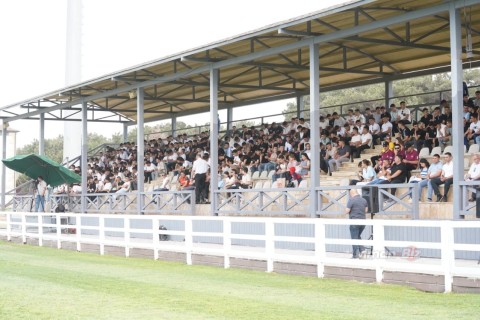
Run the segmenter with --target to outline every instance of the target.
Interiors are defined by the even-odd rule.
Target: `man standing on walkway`
[[[347,204],[345,211],[348,214],[350,219],[365,219],[365,215],[368,210],[368,206],[367,202],[364,198],[359,195],[356,189],[350,189],[350,197]],[[365,225],[355,225],[351,224],[350,227],[351,240],[360,240],[363,230],[365,229]],[[353,245],[353,252],[352,257],[353,259],[360,258],[364,258],[366,254],[366,250],[364,246],[360,245]]]
[[[42,176],[38,176],[36,186],[35,210],[35,212],[45,212],[45,196],[47,188],[47,185]]]
[[[192,177],[195,181],[195,188],[196,204],[202,204],[207,202],[205,198],[208,197],[207,193],[206,176],[209,169],[209,163],[203,159],[201,153],[198,153],[196,159],[193,164],[192,171]]]

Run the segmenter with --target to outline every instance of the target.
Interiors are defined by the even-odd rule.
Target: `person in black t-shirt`
[[[425,142],[426,132],[423,128],[423,123],[421,123],[413,122],[411,131],[414,144],[416,150],[420,151],[423,147],[427,147],[426,143]]]
[[[433,117],[429,112],[428,108],[424,108],[422,111],[423,113],[422,118],[421,116],[420,122],[424,123],[424,124],[426,128],[431,120],[432,122]]]
[[[435,124],[436,123],[432,121],[431,123],[430,121],[426,129],[425,146],[429,148],[430,150],[437,145],[437,137],[436,139],[437,132]]]
[[[406,165],[402,162],[404,158],[400,155],[396,155],[392,166],[390,169],[390,173],[387,174],[387,179],[385,183],[394,184],[405,183],[405,181],[407,177],[407,169]],[[396,194],[396,188],[391,188],[391,194],[394,195]],[[392,202],[393,200],[390,199],[386,201]]]

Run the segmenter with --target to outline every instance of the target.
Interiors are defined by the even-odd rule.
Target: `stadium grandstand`
[[[480,67],[480,18],[480,0],[376,1],[359,0],[317,12],[94,79],[1,108],[4,138],[8,124],[22,118],[40,122],[43,131],[45,121],[82,121],[82,155],[68,166],[83,178],[79,185],[57,187],[50,192],[47,209],[52,212],[60,206],[74,213],[109,214],[247,216],[301,217],[306,218],[344,218],[350,189],[358,189],[367,200],[371,218],[443,219],[476,219],[477,189],[480,184],[480,122],[479,118],[480,92],[463,83],[463,68]],[[428,104],[409,105],[409,96],[395,96],[391,89],[393,81],[450,71],[451,90],[443,92]],[[282,122],[263,123],[256,126],[234,126],[233,108],[288,98],[297,98],[297,111]],[[320,93],[382,82],[385,86],[384,98],[373,103],[374,107],[320,106]],[[119,145],[104,145],[88,152],[88,121],[112,121],[124,123],[124,142]],[[180,134],[175,131],[177,117],[210,112],[210,128],[192,135]],[[15,212],[28,211],[32,206],[30,193],[7,192],[3,173],[2,208],[12,205]],[[145,136],[144,123],[171,118],[173,132],[165,136]],[[226,131],[220,132],[218,109],[227,109]],[[127,141],[127,127],[137,125],[137,141]],[[478,239],[478,228],[464,240]],[[472,253],[464,256],[473,261],[476,256]],[[305,109],[305,99],[309,100],[309,110]],[[448,284],[440,290],[450,291]],[[462,47],[467,39],[470,46]]]
[[[371,165],[380,178],[380,212],[398,202],[405,210],[395,210],[401,213],[412,212],[418,218],[418,201],[447,201],[453,213],[447,218],[459,218],[473,214],[471,190],[475,184],[472,178],[465,179],[464,169],[470,167],[470,156],[476,153],[477,133],[470,131],[464,134],[464,115],[468,115],[467,122],[475,121],[477,98],[464,97],[461,73],[464,66],[461,60],[469,58],[465,67],[477,66],[475,47],[461,48],[461,42],[467,37],[472,44],[476,42],[475,21],[477,2],[433,1],[419,3],[400,1],[396,3],[354,1],[322,12],[315,13],[105,76],[1,108],[4,125],[19,119],[83,121],[83,142],[87,139],[87,121],[122,121],[126,126],[138,124],[138,141],[122,144],[119,150],[110,149],[98,158],[89,159],[84,145],[81,162],[82,184],[72,191],[79,194],[77,210],[88,211],[93,201],[89,192],[149,192],[189,190],[195,177],[191,176],[190,166],[199,152],[209,162],[208,183],[201,183],[202,192],[196,192],[195,202],[182,196],[186,203],[210,203],[208,210],[213,214],[221,213],[229,199],[240,198],[255,208],[247,192],[234,191],[242,188],[265,189],[293,186],[309,191],[308,206],[305,199],[295,197],[291,212],[317,217],[323,210],[323,202],[330,206],[328,192],[315,190],[321,186],[353,184],[351,180],[365,184],[371,177],[358,176],[358,161],[382,158]],[[401,78],[451,71],[452,77],[451,99],[439,101],[437,105],[423,110],[413,109],[403,101],[393,103],[392,82]],[[292,117],[287,124],[265,124],[260,128],[232,128],[232,108],[240,106],[282,99],[297,96],[298,116]],[[385,83],[385,100],[371,110],[342,110],[330,113],[319,105],[319,92],[339,89],[379,82]],[[173,129],[178,116],[208,111],[211,115],[210,130],[194,137],[178,136],[144,141],[143,126],[145,122],[171,118]],[[450,152],[454,169],[452,181],[430,184],[418,183],[422,192],[398,190],[399,194],[386,192],[385,185],[409,182],[411,176],[420,179],[419,155],[438,156]],[[405,165],[399,177],[391,179],[385,174],[385,166],[395,166],[394,155],[399,155]],[[227,134],[219,136],[218,108],[228,109]],[[147,203],[157,203],[156,194],[136,201],[137,213],[144,213]],[[305,116],[303,109],[303,97],[310,93],[310,112]],[[182,170],[189,182],[179,188],[176,180]],[[94,202],[110,204],[127,196],[123,195]],[[391,152],[380,152],[383,147],[380,143],[389,139]],[[459,12],[468,9],[468,26]],[[452,16],[458,20],[458,34],[454,33]],[[405,194],[412,195],[413,203],[406,205]],[[129,175],[129,181],[122,189],[118,185]],[[419,188],[409,183],[407,189]],[[254,208],[245,212],[260,213]],[[3,207],[7,190],[3,190]],[[463,111],[463,104],[472,106]],[[321,171],[328,175],[320,179]],[[220,193],[226,187],[230,192]]]

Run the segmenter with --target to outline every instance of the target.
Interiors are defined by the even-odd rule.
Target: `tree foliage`
[[[392,101],[398,104],[402,100],[406,101],[407,105],[439,104],[442,99],[451,100],[451,77],[450,73],[443,73],[439,74],[424,76],[399,80],[393,82],[393,96],[398,98]],[[350,88],[327,92],[320,92],[320,104],[321,112],[325,114],[335,112],[346,113],[348,109],[358,109],[363,110],[368,107],[373,108],[377,106],[381,106],[385,104],[385,88],[383,83]],[[464,71],[464,81],[471,87],[480,85],[480,69],[468,69]],[[283,112],[287,121],[291,119],[297,108],[295,102],[289,102]],[[304,96],[304,103],[306,111],[310,109],[308,96]],[[473,91],[469,94],[473,97]]]

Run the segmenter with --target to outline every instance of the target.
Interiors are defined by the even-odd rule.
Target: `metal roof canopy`
[[[210,99],[210,69],[219,69],[218,102],[221,109],[301,96],[309,93],[309,44],[319,44],[320,87],[325,91],[410,77],[417,75],[448,71],[450,67],[449,11],[450,2],[470,16],[473,46],[475,59],[474,66],[479,65],[480,53],[480,0],[421,0],[363,0],[351,2],[260,29],[221,41],[107,75],[50,93],[0,108],[0,117],[6,122],[22,119],[39,119],[39,114],[45,114],[45,120],[81,121],[81,103],[88,102],[88,121],[122,122],[133,125],[137,119],[137,100],[135,94],[129,94],[139,88],[144,88],[144,117],[147,122],[209,111]],[[467,34],[462,27],[462,39]]]

